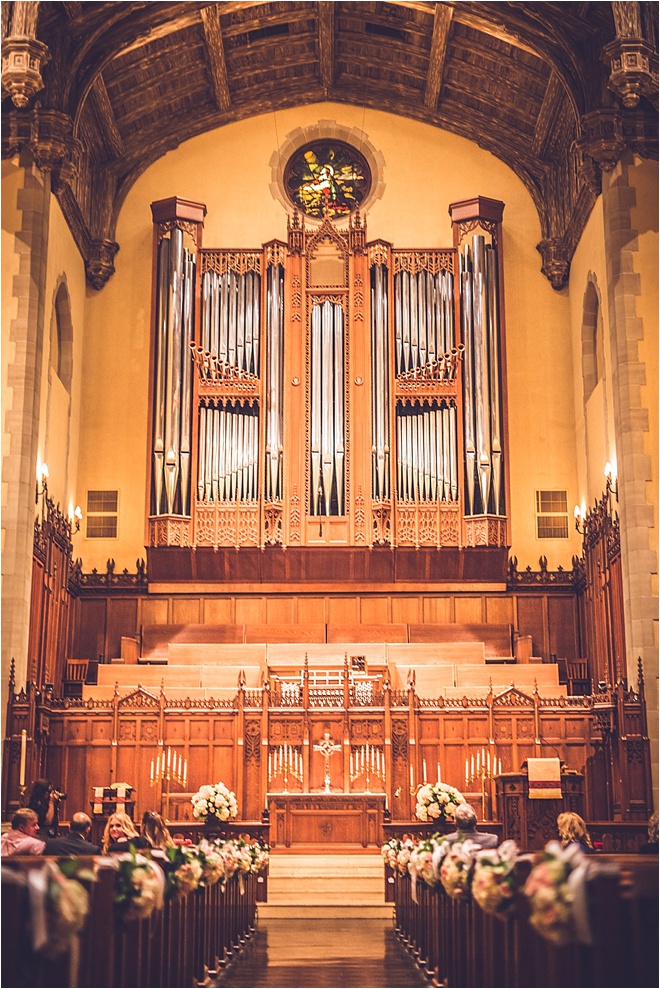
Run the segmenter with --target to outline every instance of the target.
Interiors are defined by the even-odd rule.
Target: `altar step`
[[[277,853],[270,856],[268,883],[268,902],[259,906],[259,918],[284,918],[303,917],[320,919],[333,918],[391,918],[393,906],[386,903],[384,897],[384,865],[380,854],[291,854]]]

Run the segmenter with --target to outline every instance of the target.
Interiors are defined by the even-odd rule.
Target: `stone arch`
[[[603,330],[600,298],[595,277],[590,273],[584,295],[581,334],[581,363],[583,387],[583,404],[587,402],[604,373]]]
[[[67,391],[70,395],[73,373],[73,327],[70,298],[65,275],[60,275],[57,281],[53,298],[50,335],[50,364],[52,369],[57,375]]]

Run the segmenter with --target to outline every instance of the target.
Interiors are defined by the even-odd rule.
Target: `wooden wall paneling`
[[[547,604],[549,653],[570,660],[578,658],[577,609],[575,596],[565,597],[548,595]]]
[[[485,599],[486,611],[485,621],[490,624],[505,624],[514,625],[514,616],[513,599],[509,596],[493,596],[487,595]]]
[[[391,615],[390,600],[388,596],[377,596],[362,596],[360,599],[360,622],[363,624],[390,624],[392,620]]]
[[[359,616],[360,602],[358,597],[340,596],[327,597],[327,625],[359,624],[360,620]]]
[[[121,640],[122,636],[133,637],[139,632],[138,622],[138,603],[136,598],[115,598],[109,597],[107,603],[107,622],[106,639],[107,655],[108,659],[119,658],[121,654]]]
[[[202,599],[202,620],[204,624],[234,624],[235,616],[234,600],[227,595],[226,597],[207,597]]]
[[[274,624],[293,624],[295,621],[295,598],[288,596],[286,597],[275,596],[266,598],[266,622]]]
[[[149,597],[141,599],[140,608],[139,620],[140,626],[145,625],[172,624],[169,611],[169,599],[165,597]]]
[[[229,789],[239,793],[239,781],[236,774],[236,753],[238,746],[238,720],[235,714],[234,716],[214,716],[211,723],[213,744],[212,761],[210,776],[202,780],[199,785],[221,781],[225,783]]]
[[[296,615],[295,620],[300,624],[326,624],[326,602],[324,597],[309,597],[300,595],[296,600]]]
[[[418,595],[392,595],[391,602],[391,622],[394,624],[418,624],[422,622],[423,608],[423,599]]]
[[[447,624],[454,621],[453,597],[449,596],[429,596],[422,599],[422,622],[433,624]]]
[[[542,657],[545,661],[550,658],[546,648],[546,632],[544,618],[545,612],[543,595],[517,595],[518,632],[524,635],[532,635],[532,655]]]
[[[454,598],[454,621],[459,624],[478,624],[486,622],[485,621],[483,596],[460,596],[456,595]]]
[[[235,623],[245,625],[261,625],[267,623],[266,597],[259,597],[246,596],[236,598],[235,607]]]
[[[96,660],[102,655],[105,659],[109,659],[106,652],[106,624],[107,602],[104,598],[99,599],[84,599],[80,602],[78,631],[76,636],[75,657]]]
[[[171,618],[172,624],[198,624],[202,623],[202,615],[201,600],[197,597],[183,597],[173,596],[171,604]]]

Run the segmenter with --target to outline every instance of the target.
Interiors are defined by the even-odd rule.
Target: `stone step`
[[[364,920],[369,919],[384,919],[388,920],[393,918],[393,904],[367,905],[327,904],[322,905],[290,903],[286,904],[273,904],[269,902],[258,904],[257,914],[259,919],[283,919],[304,918],[310,920],[344,918]]]
[[[268,908],[296,909],[292,916],[302,915],[298,911],[302,908],[365,910],[373,908],[376,912],[373,916],[382,917],[385,906],[383,862],[379,854],[359,855],[304,855],[279,853],[271,856],[269,867],[268,888]],[[331,916],[345,916],[333,912]]]

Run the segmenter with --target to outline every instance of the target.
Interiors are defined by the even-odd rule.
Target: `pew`
[[[588,882],[592,944],[573,943],[558,946],[542,937],[529,923],[529,902],[522,892],[517,893],[515,915],[504,920],[485,913],[473,900],[457,901],[446,895],[440,886],[432,890],[422,882],[416,884],[414,897],[409,877],[394,876],[395,929],[400,940],[433,984],[461,987],[490,986],[571,987],[646,987],[658,984],[658,858],[630,855],[598,855],[589,859],[593,870]],[[515,869],[520,888],[533,865],[530,856],[519,860]]]
[[[30,938],[30,903],[24,880],[26,873],[43,865],[42,857],[11,857],[3,860],[2,889],[3,926],[2,984],[6,986],[32,985],[49,988],[68,986],[127,987],[167,986],[180,987],[206,984],[224,968],[237,960],[255,930],[257,875],[249,874],[243,877],[242,887],[235,875],[222,890],[220,883],[210,887],[198,887],[194,892],[166,900],[162,909],[153,913],[150,918],[123,923],[115,919],[113,904],[115,870],[101,859],[97,860],[97,882],[82,881],[90,894],[90,909],[79,937],[68,951],[52,960],[34,951]],[[80,858],[79,863],[94,867],[93,858]]]

